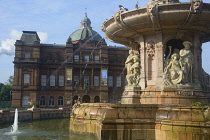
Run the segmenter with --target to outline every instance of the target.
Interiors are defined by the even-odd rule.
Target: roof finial
[[[85,15],[87,18],[87,8],[85,8]]]

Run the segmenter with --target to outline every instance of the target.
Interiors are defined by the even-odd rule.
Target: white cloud
[[[0,55],[3,54],[11,56],[15,54],[15,47],[14,45],[16,40],[19,40],[21,38],[22,32],[17,30],[12,30],[10,33],[10,38],[6,39],[1,41],[0,50]],[[41,41],[41,43],[42,43],[46,42],[48,38],[48,34],[43,32],[37,32],[39,37]]]
[[[20,31],[14,30],[13,29],[10,33],[11,38],[15,40],[19,40],[22,34],[22,32]]]
[[[14,46],[15,40],[13,39],[7,39],[2,41],[1,40],[0,54],[0,55],[3,54],[10,55],[8,56],[14,55],[15,51],[15,47]]]
[[[38,35],[41,41],[41,43],[45,43],[46,42],[48,38],[48,34],[43,32],[37,32]]]

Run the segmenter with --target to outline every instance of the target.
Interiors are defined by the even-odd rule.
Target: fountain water
[[[12,134],[17,133],[18,133],[18,110],[16,108],[15,113],[14,122],[12,126],[11,131]]]

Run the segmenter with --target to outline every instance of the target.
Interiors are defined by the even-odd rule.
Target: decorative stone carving
[[[156,9],[156,2],[152,0],[152,1],[149,2],[147,6],[147,11],[150,16],[151,19],[154,24],[154,17]]]
[[[156,2],[154,3],[160,4],[173,3],[179,3],[179,0],[151,0],[151,2]]]
[[[129,56],[127,58],[125,64],[126,69],[127,67],[127,75],[132,74],[130,68],[133,64],[134,62],[133,61],[133,57],[134,55],[133,50],[129,50]]]
[[[192,45],[192,43],[188,41],[185,41],[183,44],[185,48],[180,50],[180,60],[182,69],[184,73],[184,76],[183,83],[192,83],[193,81],[192,77],[193,61],[194,58],[192,53],[190,49]]]
[[[128,87],[133,86],[137,86],[140,80],[140,60],[139,55],[135,55],[130,52],[130,54],[127,59],[125,63],[126,64],[127,72],[126,78],[128,82],[128,86],[127,84]]]
[[[177,87],[178,88],[182,88],[191,87],[193,82],[192,72],[193,70],[193,62],[194,57],[190,49],[192,45],[192,43],[188,41],[185,41],[183,44],[185,48],[184,48],[179,51],[175,51],[175,53],[173,53],[169,62],[166,66],[164,70],[164,74],[163,79],[164,77],[163,87],[161,88],[173,88]],[[167,58],[166,61],[168,61]]]
[[[77,101],[76,99],[75,102],[75,103],[72,107],[72,114],[74,114],[75,109],[79,107],[80,107],[81,103],[80,100],[80,96]]]
[[[155,43],[152,41],[150,41],[147,45],[147,46],[146,50],[147,54],[148,59],[150,57],[154,57],[155,55]]]
[[[169,83],[164,83],[167,85],[173,85],[171,84],[175,85],[180,83],[183,79],[183,71],[181,69],[181,64],[179,60],[179,55],[175,53],[175,54],[172,55],[171,60],[166,68],[165,68],[164,72],[166,76],[165,78],[167,78],[167,82]],[[168,82],[169,80],[170,82]]]
[[[203,1],[201,0],[191,0],[192,5],[192,9],[194,13],[199,13],[199,11],[203,3]]]
[[[122,17],[121,14],[123,13],[123,9],[121,7],[120,9],[114,16],[115,22],[121,23],[120,22],[122,21]]]
[[[206,121],[210,121],[210,106],[209,106],[205,109],[204,114],[204,116]]]

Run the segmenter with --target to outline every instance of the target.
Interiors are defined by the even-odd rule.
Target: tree
[[[2,83],[0,83],[0,90],[1,92],[1,88],[5,85]]]
[[[10,99],[11,94],[10,96],[10,94],[12,89],[13,81],[13,76],[10,76],[8,80],[7,79],[7,83],[6,81],[5,84],[0,83],[0,101],[9,101]]]
[[[14,77],[12,76],[10,76],[6,83],[5,84],[5,85],[9,85],[12,86],[13,84]]]

